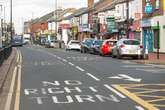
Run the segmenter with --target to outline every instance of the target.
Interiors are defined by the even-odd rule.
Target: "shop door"
[[[144,49],[148,49],[148,52],[153,52],[153,44],[152,40],[153,42],[152,34],[152,30],[150,29],[144,29],[143,34],[144,37],[143,38],[144,43],[143,41]]]

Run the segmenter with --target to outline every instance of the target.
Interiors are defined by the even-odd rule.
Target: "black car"
[[[100,48],[103,42],[103,40],[94,40],[91,47],[90,48],[90,53],[93,54],[99,54],[100,52]]]
[[[93,43],[94,39],[90,38],[86,38],[88,39],[84,39],[81,43],[81,48],[80,52],[83,53],[89,53],[90,51],[90,49]]]

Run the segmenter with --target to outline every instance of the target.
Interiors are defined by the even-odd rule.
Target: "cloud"
[[[55,8],[55,0],[13,0],[13,20],[16,28],[16,32],[19,33],[23,30],[23,21],[27,20],[32,18],[32,12],[35,18],[38,17],[39,17],[48,13],[54,10]],[[59,0],[57,1],[58,3],[58,7],[61,7],[65,9],[70,7],[79,8],[87,6],[87,0]],[[9,11],[9,8],[8,9]]]

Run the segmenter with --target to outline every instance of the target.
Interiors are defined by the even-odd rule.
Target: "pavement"
[[[8,108],[9,104],[8,106],[7,100],[9,99],[10,96],[12,100],[11,94],[16,92],[10,89],[12,80],[13,78],[13,74],[14,68],[16,64],[16,54],[17,56],[16,48],[13,48],[12,52],[8,59],[4,61],[2,65],[0,67],[0,110],[11,110],[9,109],[5,109]]]
[[[135,62],[139,63],[148,64],[152,64],[165,65],[165,54],[160,54],[159,59],[157,59],[157,54],[155,53],[149,53],[148,58],[148,60],[135,60]]]
[[[57,49],[45,48],[37,46],[29,46],[19,48],[23,57],[22,64],[21,81],[19,77],[18,79],[20,88],[18,88],[20,96],[15,99],[16,104],[18,108],[17,110],[165,110],[165,102],[164,98],[165,82],[164,78],[165,76],[165,69],[153,65],[143,64],[138,64],[133,62],[129,60],[121,59],[114,59],[110,57],[103,57],[95,55],[87,54],[82,54],[76,51],[68,51]]]
[[[0,67],[0,92],[1,92],[6,79],[10,69],[12,66],[12,64],[15,58],[16,54],[16,48],[13,48],[13,50],[9,58],[3,62],[3,63]]]

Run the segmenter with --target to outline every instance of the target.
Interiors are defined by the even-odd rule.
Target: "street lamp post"
[[[3,31],[3,25],[2,12],[2,5],[0,5],[0,13],[1,11],[0,19],[1,25],[0,23],[1,27],[1,35],[0,33],[1,40],[0,47],[3,47],[3,34],[2,29]]]
[[[129,0],[126,0],[126,37],[129,38]]]
[[[12,0],[10,0],[10,32],[11,44],[12,42],[12,35],[13,37],[12,32],[12,15],[13,17],[12,13],[13,15],[12,10]]]

